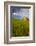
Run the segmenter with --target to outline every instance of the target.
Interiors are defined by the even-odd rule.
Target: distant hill
[[[29,20],[29,18],[25,16],[21,17],[23,16],[18,15],[14,15],[13,14],[12,19],[14,18],[15,19],[25,19]]]
[[[24,17],[21,18],[27,20],[29,21],[29,17],[28,19],[25,15]]]

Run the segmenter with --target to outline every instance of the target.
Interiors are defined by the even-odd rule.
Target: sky
[[[11,5],[10,10],[10,12],[12,17],[16,17],[16,18],[20,19],[25,16],[29,18],[29,9],[27,8],[17,7],[13,6],[13,8]]]

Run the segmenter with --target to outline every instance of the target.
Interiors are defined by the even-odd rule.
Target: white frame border
[[[17,41],[21,40],[19,41],[24,40],[24,41],[27,40],[33,40],[33,6],[31,5],[19,5],[12,4],[8,5],[8,14],[9,12],[8,17],[8,22],[9,20],[8,24],[9,30],[8,29],[9,33],[9,41]],[[18,38],[20,37],[15,37],[17,38],[13,37],[10,39],[10,6],[31,6],[30,12],[31,10],[30,14],[31,12],[31,16],[29,17],[30,19],[31,24],[30,22],[31,25],[30,26],[30,37],[23,37],[21,38],[20,36],[21,39]]]

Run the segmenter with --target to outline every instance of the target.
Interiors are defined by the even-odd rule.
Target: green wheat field
[[[11,32],[11,36],[16,37],[25,36],[29,36],[29,19],[26,17],[21,18],[23,19],[16,19],[18,18],[11,19],[11,27],[12,25]]]

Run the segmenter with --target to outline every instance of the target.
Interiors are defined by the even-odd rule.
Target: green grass
[[[16,37],[21,36],[29,36],[29,19],[28,21],[26,17],[24,17],[24,18],[20,20],[15,18],[13,19],[11,19],[11,27],[12,25],[11,32],[11,36],[15,37],[18,36]],[[12,30],[12,28],[13,28],[13,29]]]

